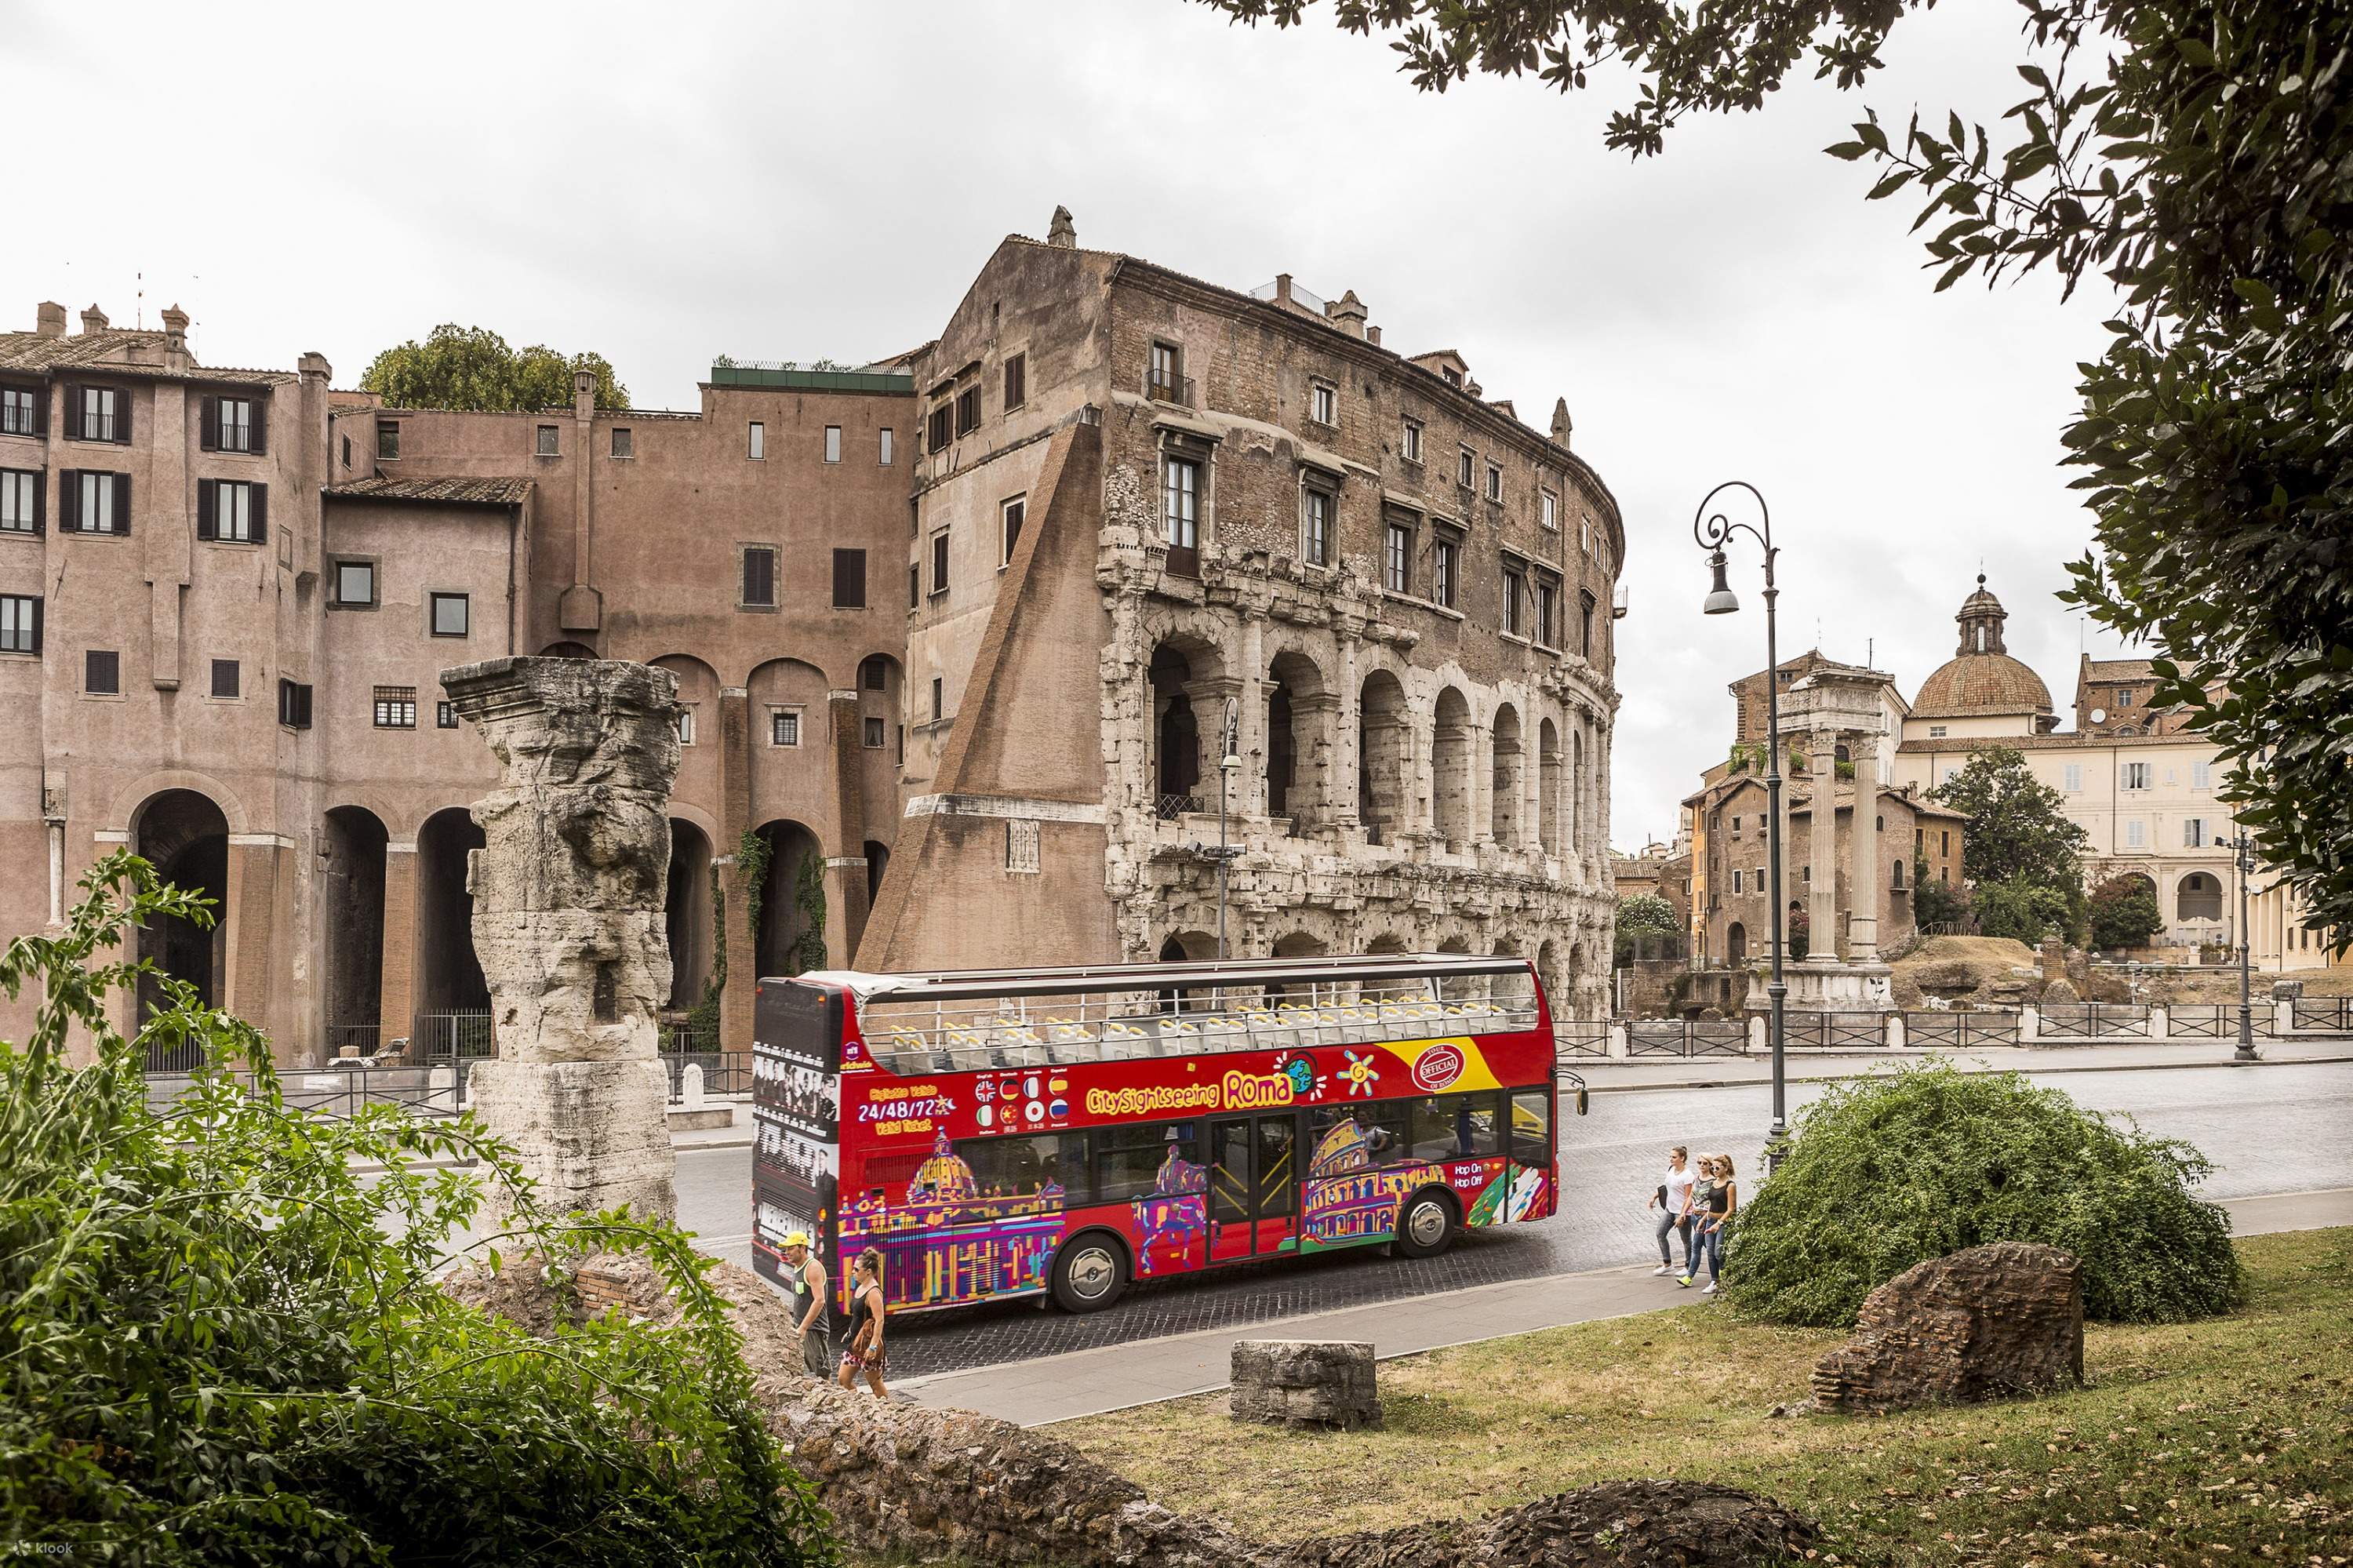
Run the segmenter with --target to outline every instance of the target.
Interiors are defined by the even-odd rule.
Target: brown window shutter
[[[267,485],[262,483],[255,483],[250,486],[249,494],[251,532],[255,542],[268,544],[269,537],[267,514]]]
[[[38,654],[42,652],[45,613],[45,597],[35,597],[32,601],[32,652]]]
[[[201,541],[212,541],[217,537],[216,516],[216,481],[203,478],[198,482],[196,521],[196,536]]]
[[[833,552],[833,605],[838,608],[866,608],[866,550],[843,548]]]
[[[48,397],[47,387],[34,389],[33,396],[33,434],[37,436],[47,435],[46,417]]]
[[[131,531],[131,476],[126,473],[118,473],[111,476],[114,488],[116,534],[127,535]]]
[[[59,528],[61,532],[78,531],[79,524],[79,471],[65,470],[59,473],[60,490]]]
[[[67,439],[80,439],[82,435],[81,417],[83,405],[82,389],[79,385],[68,383],[63,387],[66,404],[62,432]]]
[[[268,448],[267,430],[270,403],[269,398],[257,397],[249,402],[248,450],[255,455],[265,455]]]
[[[46,498],[48,482],[47,474],[43,472],[36,474],[33,489],[33,515],[34,530],[37,535],[45,531],[46,514]]]
[[[217,450],[219,447],[219,397],[208,394],[201,398],[200,432],[200,449],[206,451]]]

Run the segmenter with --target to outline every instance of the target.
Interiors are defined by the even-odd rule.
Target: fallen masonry
[[[1237,1340],[1231,1352],[1229,1411],[1234,1419],[1277,1425],[1348,1428],[1380,1425],[1381,1416],[1373,1346],[1367,1343]]]
[[[860,1554],[982,1564],[1057,1564],[1063,1568],[1754,1568],[1799,1558],[1817,1537],[1811,1522],[1753,1494],[1701,1483],[1656,1480],[1612,1482],[1540,1499],[1483,1518],[1290,1543],[1258,1542],[1153,1502],[1133,1483],[1054,1437],[970,1412],[944,1411],[847,1392],[806,1375],[782,1298],[747,1270],[722,1261],[705,1277],[736,1309],[759,1404],[770,1427]],[[568,1298],[533,1267],[464,1270],[445,1284],[449,1295],[544,1334],[565,1311],[615,1309],[658,1323],[676,1320],[677,1308],[657,1273],[643,1259],[606,1254],[578,1265]]]
[[[1854,1340],[1824,1358],[1811,1377],[1815,1405],[1825,1411],[1885,1411],[1934,1403],[1981,1401],[2078,1384],[2083,1378],[2084,1312],[2081,1264],[2066,1252],[2041,1244],[2001,1242],[1975,1247],[1921,1263],[1874,1289],[1860,1309]]]

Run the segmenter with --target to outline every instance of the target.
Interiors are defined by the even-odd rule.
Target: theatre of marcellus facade
[[[932,343],[856,373],[713,366],[695,413],[596,409],[585,379],[574,407],[513,414],[397,408],[332,388],[322,356],[278,372],[198,365],[179,311],[137,332],[45,303],[31,332],[0,333],[0,937],[53,926],[93,861],[125,845],[219,903],[213,931],[159,923],[140,950],[267,1032],[288,1065],[410,1036],[421,1054],[481,1024],[488,1001],[468,929],[469,806],[496,776],[485,745],[440,703],[440,671],[512,653],[642,660],[677,673],[682,707],[670,897],[677,1012],[714,1001],[725,1046],[749,1043],[753,978],[824,963],[897,969],[1214,956],[1220,784],[1232,841],[1227,948],[1233,956],[1444,949],[1534,958],[1565,1016],[1605,1010],[1611,918],[1607,852],[1614,588],[1625,538],[1613,497],[1570,446],[1565,403],[1541,433],[1482,392],[1460,354],[1390,351],[1352,291],[1325,303],[1284,278],[1244,294],[1077,242],[1060,211],[1046,240],[1006,238]],[[29,1000],[0,1004],[0,1035],[20,1035]]]

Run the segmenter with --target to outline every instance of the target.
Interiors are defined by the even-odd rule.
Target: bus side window
[[[1552,1163],[1553,1154],[1549,1123],[1549,1095],[1544,1090],[1515,1092],[1512,1097],[1511,1158],[1518,1165],[1546,1168]]]
[[[1196,1160],[1193,1122],[1101,1128],[1094,1133],[1094,1189],[1091,1199],[1096,1202],[1118,1202],[1152,1195],[1158,1190],[1159,1171],[1171,1154],[1190,1164]]]
[[[1461,1128],[1461,1154],[1467,1157],[1490,1157],[1501,1152],[1498,1138],[1495,1099],[1492,1093],[1476,1093],[1447,1097],[1456,1112]]]

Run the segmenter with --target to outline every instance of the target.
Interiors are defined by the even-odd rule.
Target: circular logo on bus
[[[1459,1079],[1464,1067],[1463,1054],[1458,1048],[1440,1044],[1426,1050],[1415,1062],[1411,1071],[1412,1081],[1423,1090],[1433,1093],[1444,1090]]]

